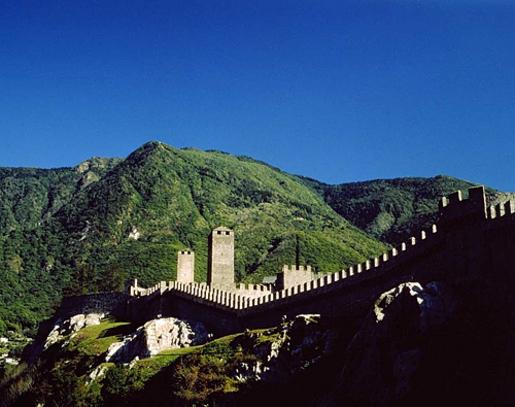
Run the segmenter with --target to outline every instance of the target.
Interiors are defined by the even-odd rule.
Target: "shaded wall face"
[[[67,318],[77,314],[94,313],[102,313],[111,314],[115,316],[123,318],[125,315],[125,304],[130,297],[127,294],[118,292],[113,292],[109,293],[91,294],[64,298],[56,314],[57,315],[62,318]]]
[[[194,264],[195,260],[193,252],[179,252],[178,256],[177,265],[177,281],[185,283],[194,282]]]
[[[211,286],[223,288],[223,287],[230,288],[234,287],[235,280],[234,271],[234,235],[232,231],[219,231],[215,230],[211,235],[209,241],[209,257],[208,278],[208,282]]]

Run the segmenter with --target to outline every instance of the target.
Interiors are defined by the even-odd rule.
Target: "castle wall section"
[[[59,308],[56,313],[57,316],[64,319],[78,314],[97,313],[102,313],[112,315],[116,317],[124,317],[126,311],[125,307],[130,297],[128,294],[119,292],[107,292],[105,293],[99,293],[68,297],[64,298]]]
[[[318,276],[309,275],[306,267],[301,275],[310,281],[292,280],[291,286],[275,292],[262,291],[263,295],[253,297],[244,295],[248,291],[260,291],[256,287],[231,285],[228,289],[201,283],[162,282],[145,290],[144,297],[131,300],[132,316],[139,314],[138,318],[150,318],[160,314],[199,320],[209,326],[218,334],[236,332],[246,327],[253,328],[274,326],[284,315],[292,317],[300,313],[321,313],[324,317],[350,323],[370,311],[379,295],[403,282],[414,281],[424,284],[433,281],[444,281],[451,289],[476,290],[482,297],[486,308],[492,295],[501,296],[506,299],[504,309],[499,312],[512,312],[515,305],[514,295],[508,289],[515,284],[515,205],[510,202],[486,209],[484,205],[484,191],[480,188],[472,188],[469,193],[469,200],[462,200],[460,193],[451,195],[448,201],[442,204],[438,224],[384,254],[335,273]],[[287,267],[284,274],[298,271]]]
[[[271,285],[257,284],[245,284],[241,283],[235,285],[234,292],[239,295],[245,297],[253,299],[256,298],[260,298],[270,294],[272,291]]]
[[[287,289],[299,285],[303,284],[312,280],[316,278],[316,274],[312,272],[311,266],[301,266],[291,265],[293,266],[284,265],[281,273],[278,273],[276,285],[278,290]]]

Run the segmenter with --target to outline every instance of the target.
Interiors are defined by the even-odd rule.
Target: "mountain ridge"
[[[445,175],[438,175],[433,177],[408,177],[362,181],[339,184],[326,184],[310,178],[300,177],[303,182],[321,195],[332,208],[343,217],[369,234],[389,244],[397,244],[405,240],[416,230],[429,228],[438,219],[438,203],[441,197],[461,189],[466,197],[468,188],[479,184]],[[501,192],[486,186],[487,204],[492,205],[515,196],[515,194]]]
[[[138,278],[144,285],[175,278],[176,251],[188,248],[196,252],[196,279],[204,281],[207,267],[207,237],[211,229],[221,224],[234,228],[236,235],[236,275],[238,281],[257,282],[296,261],[298,248],[300,264],[311,264],[316,271],[332,272],[382,253],[388,246],[433,222],[437,214],[437,203],[440,196],[471,186],[469,182],[448,177],[377,180],[332,186],[309,178],[293,175],[249,157],[191,148],[178,149],[159,142],[147,142],[124,159],[91,158],[75,166],[58,169],[0,169],[0,275],[4,284],[0,285],[0,330],[34,328],[41,319],[50,313],[62,296],[120,289],[129,278]],[[490,189],[491,200],[503,194]]]
[[[0,271],[13,285],[0,287],[1,320],[9,326],[18,327],[34,326],[41,317],[48,314],[62,293],[75,294],[121,289],[128,279],[138,277],[143,284],[152,284],[160,280],[175,278],[176,254],[179,249],[190,248],[196,251],[196,277],[204,281],[207,267],[207,236],[213,227],[224,224],[234,229],[236,234],[236,274],[239,281],[260,282],[263,277],[279,271],[283,264],[295,262],[296,256],[296,241],[300,242],[300,262],[312,265],[317,271],[334,271],[384,251],[387,246],[370,237],[337,214],[322,199],[293,176],[250,159],[226,154],[189,149],[177,149],[158,142],[150,142],[137,149],[125,159],[102,166],[103,172],[84,181],[84,174],[95,168],[95,161],[87,161],[61,173],[66,174],[65,190],[47,218],[41,218],[41,212],[24,209],[37,221],[26,222],[34,227],[13,226],[2,230],[0,237]],[[31,202],[30,188],[19,184],[18,196]],[[55,178],[44,182],[60,185]],[[43,197],[48,200],[50,188]],[[14,201],[7,199],[7,203],[12,206]]]

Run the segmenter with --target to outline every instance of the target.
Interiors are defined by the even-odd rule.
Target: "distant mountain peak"
[[[166,152],[170,152],[175,149],[171,146],[159,141],[149,141],[139,147],[130,154],[127,158],[127,162],[137,162],[153,156],[160,153]]]

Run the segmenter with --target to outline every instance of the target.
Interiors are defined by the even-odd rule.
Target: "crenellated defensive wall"
[[[315,278],[310,281],[273,292],[266,286],[240,286],[230,291],[215,288],[204,283],[162,282],[150,288],[133,287],[131,294],[125,305],[125,318],[140,322],[159,316],[171,316],[200,320],[217,335],[240,331],[246,328],[268,327],[276,324],[285,316],[290,317],[302,313],[318,313],[345,323],[352,321],[370,310],[373,303],[381,293],[403,282],[414,281],[425,283],[436,280],[445,281],[452,285],[459,286],[464,282],[487,286],[489,281],[502,278],[513,283],[515,274],[515,203],[510,201],[487,208],[483,186],[469,189],[469,198],[464,200],[460,191],[441,199],[439,219],[430,229],[421,231],[414,237],[381,255],[340,271]],[[496,295],[505,296],[509,302],[514,302],[510,292],[500,292]]]

